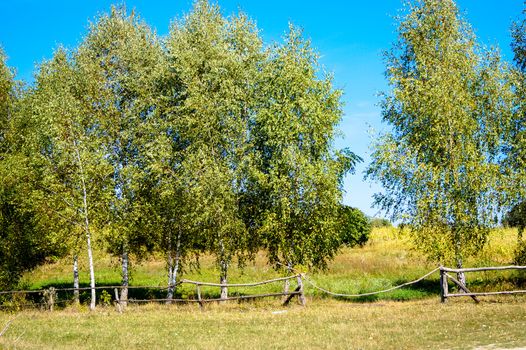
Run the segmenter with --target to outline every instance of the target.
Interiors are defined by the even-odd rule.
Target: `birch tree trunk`
[[[94,266],[93,260],[93,256],[91,244],[91,236],[89,230],[87,229],[86,235],[87,245],[88,255],[88,259],[90,275],[91,300],[90,305],[90,310],[95,310],[96,304],[96,296]],[[86,225],[88,225],[88,220],[86,216]]]
[[[180,255],[180,232],[177,238],[175,254],[175,260],[172,259],[171,243],[169,244],[168,259],[168,281],[167,300],[168,298],[167,304],[172,303],[169,301],[173,299],[175,288],[175,284],[177,280],[177,276],[179,267]]]
[[[222,261],[220,265],[220,284],[227,284],[227,280],[228,264],[224,261]],[[221,294],[219,298],[224,299],[228,298],[228,287],[224,286],[221,286]]]
[[[90,305],[90,310],[94,310],[96,305],[95,275],[94,272],[93,256],[91,244],[91,235],[89,227],[89,219],[87,199],[87,193],[86,186],[85,177],[82,160],[81,159],[79,150],[77,146],[76,142],[74,142],[75,150],[79,167],[79,173],[80,177],[83,196],[83,203],[84,225],[88,254],[88,259],[90,275],[91,300]]]
[[[227,284],[228,262],[226,258],[226,254],[223,242],[221,239],[219,243],[220,247],[220,284]],[[228,298],[228,287],[224,286],[221,286],[220,299],[224,299]]]
[[[127,305],[128,296],[129,276],[129,260],[127,248],[128,247],[124,246],[121,260],[122,264],[122,285],[120,298],[122,307],[126,307]]]
[[[78,256],[76,253],[73,257],[73,277],[74,297],[74,304],[77,305],[80,303],[79,290],[79,281],[78,260]]]
[[[168,285],[167,294],[166,298],[167,298],[166,304],[171,304],[171,300],[173,299],[173,294],[172,279],[174,266],[174,262],[172,257],[171,244],[169,244],[167,255],[167,260],[168,280]]]

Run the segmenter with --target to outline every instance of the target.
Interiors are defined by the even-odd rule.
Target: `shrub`
[[[392,226],[391,222],[387,219],[383,218],[371,218],[370,221],[372,228],[393,227]]]
[[[368,241],[371,230],[371,224],[367,216],[363,212],[358,209],[343,205],[340,208],[340,220],[341,224],[340,235],[340,240],[341,244],[351,247],[356,245],[363,246]]]
[[[518,265],[526,265],[526,243],[523,239],[523,233],[526,226],[526,202],[521,202],[513,207],[505,216],[502,221],[502,224],[506,227],[518,228],[518,240],[517,247],[514,254],[514,263]]]

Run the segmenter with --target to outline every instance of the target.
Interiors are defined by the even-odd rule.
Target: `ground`
[[[248,302],[209,303],[202,310],[196,305],[133,304],[120,314],[111,303],[105,306],[100,303],[96,311],[90,312],[86,305],[59,307],[54,311],[5,309],[0,314],[0,346],[7,349],[102,349],[119,347],[130,349],[169,349],[173,348],[206,349],[279,349],[290,348],[323,349],[482,349],[519,348],[526,345],[526,296],[483,297],[481,304],[476,304],[469,298],[450,299],[446,304],[440,304],[438,273],[412,287],[370,298],[355,299],[331,298],[306,284],[307,306],[302,308],[296,301],[288,307],[283,307],[280,300],[275,298]],[[365,248],[343,249],[327,271],[309,272],[309,276],[321,286],[340,293],[366,292],[385,288],[417,278],[437,266],[411,249],[407,237],[395,230],[376,230]],[[509,263],[513,253],[514,231],[493,232],[488,247],[475,259],[468,261],[469,266]],[[24,276],[25,287],[35,289],[52,285],[70,286],[70,260],[65,259],[42,267]],[[503,290],[524,282],[524,275],[511,272],[470,274],[467,283],[473,290]],[[135,265],[132,283],[136,285],[164,285],[164,262],[159,256]],[[283,273],[266,266],[263,251],[254,262],[242,270],[235,269],[230,273],[231,282],[255,281],[279,276]],[[118,284],[118,267],[115,260],[99,251],[98,268],[99,284]],[[193,280],[216,281],[218,272],[213,266],[213,259],[205,257],[201,262],[201,272],[188,270],[184,277]],[[179,297],[191,297],[194,290],[189,287],[179,291]],[[256,292],[281,290],[282,283],[260,289]],[[204,289],[205,296],[212,297],[218,294],[217,289]],[[252,293],[247,289],[236,289],[232,293]],[[88,283],[84,274],[83,283]]]

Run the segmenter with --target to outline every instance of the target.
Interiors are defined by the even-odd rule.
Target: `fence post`
[[[117,309],[119,313],[122,313],[122,308],[121,303],[119,297],[119,293],[118,288],[115,288],[114,290],[116,302]]]
[[[448,292],[448,281],[446,273],[446,271],[444,271],[442,266],[440,266],[440,282],[441,288],[440,293],[441,299],[441,303],[443,303],[447,302]]]
[[[303,276],[302,274],[299,274],[297,277],[298,288],[299,292],[298,298],[301,305],[304,306],[306,305],[306,298],[305,298],[303,282],[302,280]]]
[[[50,287],[49,289],[44,292],[45,301],[47,305],[49,310],[52,311],[54,310],[54,306],[56,294],[56,291],[54,287]]]
[[[199,305],[202,310],[203,307],[203,303],[201,295],[200,285],[198,284],[196,284],[196,291]]]

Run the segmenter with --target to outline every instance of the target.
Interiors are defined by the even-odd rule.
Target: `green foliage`
[[[83,78],[88,80],[93,87],[85,96],[95,105],[99,123],[99,131],[97,136],[110,170],[109,184],[105,187],[106,193],[105,205],[107,209],[109,223],[106,237],[111,251],[116,254],[121,254],[123,249],[140,255],[143,251],[152,249],[155,238],[149,235],[155,233],[147,230],[149,224],[148,193],[151,183],[147,177],[146,171],[148,163],[147,145],[154,136],[155,130],[152,126],[154,113],[153,87],[162,53],[159,42],[150,29],[135,14],[127,15],[125,7],[112,7],[110,14],[103,14],[91,25],[88,34],[78,50],[77,61],[82,70]]]
[[[155,249],[184,261],[205,252],[214,254],[224,279],[233,260],[242,265],[262,247],[267,247],[272,265],[325,267],[340,245],[340,205],[344,176],[362,159],[348,150],[335,150],[333,143],[342,114],[341,91],[333,88],[332,78],[321,73],[317,54],[299,30],[291,26],[284,43],[265,47],[255,23],[243,14],[224,17],[218,6],[199,0],[188,15],[172,24],[168,37],[162,42],[139,17],[122,7],[112,7],[111,12],[97,16],[80,45],[73,50],[57,49],[52,59],[40,65],[34,86],[29,89],[20,104],[20,117],[13,121],[12,139],[18,153],[16,174],[27,178],[28,187],[19,186],[20,192],[5,202],[18,208],[25,225],[21,234],[63,244],[77,254],[82,245],[80,238],[84,237],[90,257],[92,236],[113,254],[122,254],[124,276],[128,252],[140,258]],[[7,102],[14,93],[9,69],[0,65],[0,152],[7,149],[6,134],[11,108]],[[5,214],[7,226],[19,219]],[[5,164],[6,178],[16,175]],[[92,283],[94,287],[93,265],[90,261]],[[364,236],[358,237],[352,234],[362,244]]]
[[[7,130],[6,130],[9,124],[9,116],[12,110],[14,87],[13,74],[9,67],[7,66],[6,61],[6,57],[2,49],[0,47],[0,140],[2,148],[0,150],[2,152],[6,151],[5,134]]]
[[[518,228],[521,235],[526,227],[526,202],[521,202],[513,207],[503,218],[502,222],[504,226]]]
[[[526,146],[525,142],[526,130],[526,108],[524,102],[526,99],[526,36],[525,34],[526,22],[523,11],[523,18],[521,22],[514,23],[512,27],[512,42],[511,46],[514,53],[514,61],[515,65],[512,70],[511,81],[513,86],[514,98],[510,126],[507,138],[508,143],[503,152],[505,156],[503,161],[506,171],[507,179],[505,189],[511,208],[504,218],[503,223],[518,228],[518,235],[517,246],[515,252],[515,263],[520,264],[526,264],[526,245],[523,239],[523,232],[526,225],[526,202],[525,204],[526,193],[525,189],[526,177],[525,167],[526,163]]]
[[[111,294],[107,291],[106,290],[102,290],[100,297],[100,301],[103,305],[108,306],[112,305],[111,304],[112,298]]]
[[[526,202],[521,202],[513,207],[505,216],[502,221],[503,221],[503,225],[510,227],[517,228],[518,234],[517,246],[514,253],[514,263],[518,265],[526,265],[526,242],[523,238],[524,229],[526,228]]]
[[[509,124],[509,128],[507,138],[508,143],[503,152],[505,156],[503,162],[508,176],[505,189],[511,203],[510,208],[511,211],[519,209],[519,203],[523,202],[526,197],[526,193],[524,189],[524,185],[526,177],[525,167],[526,163],[525,141],[526,131],[526,109],[524,103],[526,96],[526,38],[524,34],[524,29],[526,26],[526,18],[519,23],[515,23],[512,28],[512,47],[514,54],[514,59],[515,65],[512,70],[510,80],[513,87],[514,97],[511,122]]]
[[[241,205],[248,171],[252,163],[251,146],[248,137],[254,114],[255,102],[255,76],[258,71],[258,63],[261,59],[261,42],[254,24],[243,15],[226,18],[221,15],[219,8],[204,1],[198,1],[189,15],[172,25],[167,45],[171,81],[176,83],[171,89],[180,89],[171,102],[172,110],[169,116],[172,121],[170,126],[178,139],[174,140],[182,147],[177,172],[184,199],[188,201],[184,207],[192,217],[191,222],[183,222],[186,232],[190,231],[196,234],[201,247],[215,255],[224,275],[234,255],[242,259],[258,241],[250,238],[241,213]],[[179,95],[185,96],[179,100]]]
[[[100,121],[94,112],[88,93],[92,87],[74,58],[63,49],[58,49],[52,60],[43,63],[36,77],[35,87],[28,96],[26,104],[27,113],[30,113],[35,124],[25,145],[31,165],[45,173],[42,186],[40,187],[41,199],[40,205],[52,213],[56,228],[64,232],[64,238],[71,243],[74,250],[78,249],[78,241],[81,234],[85,234],[85,221],[86,217],[93,227],[102,226],[104,220],[99,216],[103,212],[102,189],[107,180],[109,170],[96,135]]]
[[[511,47],[514,53],[514,61],[517,69],[522,73],[526,72],[526,19],[523,18],[521,22],[517,22],[513,23],[512,28],[512,39]],[[526,12],[523,11],[523,17]]]
[[[526,241],[522,240],[518,240],[517,246],[514,253],[514,264],[522,266],[526,266]]]
[[[21,192],[15,193],[9,191],[21,190],[5,186],[0,191],[0,289],[9,289],[15,286],[23,273],[36,267],[50,260],[54,257],[61,256],[64,252],[63,246],[60,241],[56,241],[56,237],[43,226],[39,219],[38,213],[33,209],[25,208],[17,196]]]
[[[502,138],[508,124],[511,97],[507,74],[496,51],[484,52],[478,47],[469,25],[462,19],[453,0],[408,1],[408,13],[399,21],[399,39],[390,52],[386,53],[387,74],[392,91],[384,96],[382,104],[383,119],[392,127],[392,131],[380,136],[374,146],[373,161],[368,170],[369,178],[378,180],[386,191],[375,196],[375,204],[392,214],[393,219],[410,224],[417,246],[433,258],[449,261],[455,258],[457,264],[461,266],[463,256],[477,253],[485,242],[489,228],[496,224],[495,219],[499,213],[503,183],[499,155],[502,149]]]
[[[339,247],[338,213],[343,175],[361,159],[348,151],[336,152],[332,143],[342,114],[340,97],[342,92],[333,88],[331,76],[320,77],[317,54],[298,29],[291,26],[285,44],[271,47],[262,70],[260,86],[263,90],[253,135],[258,160],[256,177],[257,181],[256,195],[260,209],[260,233],[268,250],[270,262],[279,266],[307,265],[323,268]]]
[[[369,239],[372,228],[371,222],[367,216],[363,212],[358,209],[343,205],[339,208],[340,222],[340,243],[349,247],[365,245]]]
[[[64,246],[59,235],[53,229],[52,222],[48,211],[40,206],[39,197],[39,189],[43,182],[43,174],[39,169],[32,167],[27,155],[22,136],[34,132],[32,121],[26,121],[23,114],[22,104],[26,100],[18,100],[15,91],[15,83],[10,69],[6,66],[4,53],[0,52],[0,178],[0,288],[9,288],[15,286],[23,272],[30,270],[54,257],[64,254]]]

